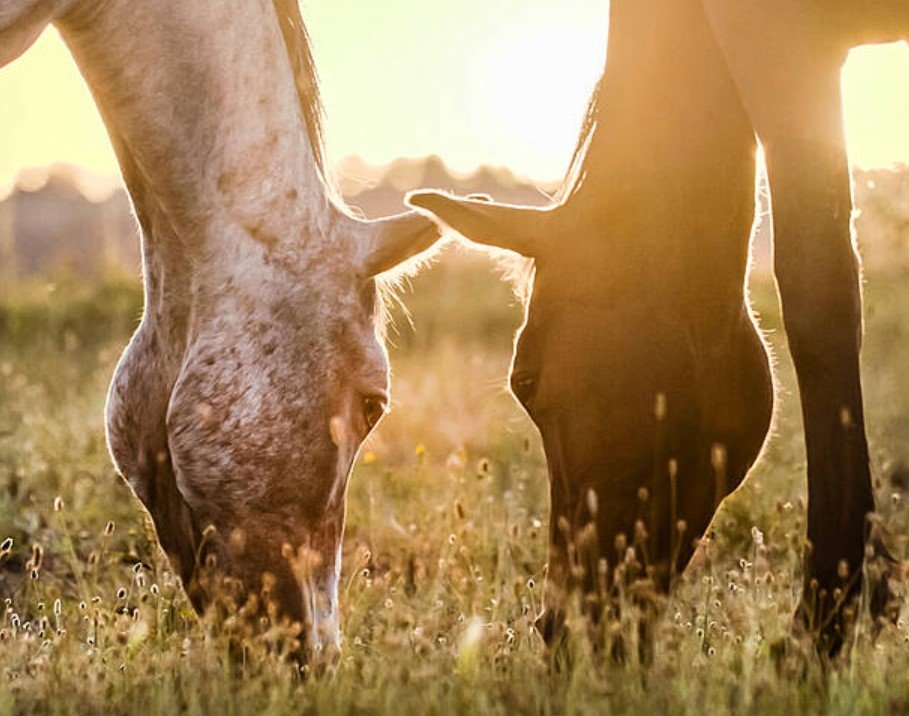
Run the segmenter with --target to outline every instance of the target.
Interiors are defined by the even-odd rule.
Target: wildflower
[[[375,452],[368,451],[364,453],[362,460],[363,464],[368,465],[375,463],[377,458]]]
[[[426,451],[426,446],[422,443],[418,443],[415,448],[415,456],[419,459],[417,460],[421,460],[425,457]]]

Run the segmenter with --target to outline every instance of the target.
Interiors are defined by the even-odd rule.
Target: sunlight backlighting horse
[[[718,501],[741,481],[761,449],[773,410],[768,358],[753,325],[744,295],[750,225],[753,221],[756,135],[766,151],[772,197],[776,276],[801,392],[808,462],[808,536],[812,546],[806,565],[802,620],[820,628],[832,649],[841,642],[844,619],[854,612],[866,547],[867,515],[874,510],[859,372],[861,301],[858,263],[851,239],[852,198],[840,107],[839,72],[850,46],[903,39],[909,34],[909,4],[892,0],[869,3],[810,0],[612,0],[607,67],[594,95],[565,188],[552,206],[542,210],[458,199],[434,192],[413,193],[409,201],[473,241],[511,249],[534,260],[533,289],[512,367],[511,388],[541,430],[552,477],[551,554],[545,625],[557,624],[562,596],[576,585],[590,589],[592,576],[575,553],[580,534],[591,524],[596,527],[598,554],[615,564],[623,534],[661,586],[692,555],[692,539],[705,532]]]
[[[299,623],[309,651],[335,646],[339,637],[337,592],[347,479],[358,447],[388,408],[388,358],[375,330],[381,306],[375,276],[429,247],[439,236],[432,221],[413,213],[375,222],[360,221],[347,212],[325,178],[317,84],[310,50],[296,0],[193,0],[3,0],[0,4],[0,67],[24,52],[50,22],[57,27],[81,69],[106,123],[141,230],[146,304],[141,323],[116,370],[106,408],[108,442],[117,466],[151,515],[161,544],[198,610],[213,598],[199,578],[200,564],[207,564],[239,586],[240,601],[258,598],[264,585],[279,617]]]

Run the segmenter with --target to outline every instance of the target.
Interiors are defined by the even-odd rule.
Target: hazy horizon
[[[483,165],[502,166],[541,183],[560,179],[567,165],[588,95],[604,64],[608,6],[607,0],[565,0],[556,7],[544,0],[464,0],[455,7],[438,2],[391,0],[379,7],[348,0],[307,0],[302,9],[313,41],[328,118],[327,137],[329,154],[336,162],[353,154],[376,166],[398,158],[438,155],[454,170],[465,173]],[[78,71],[55,30],[49,30],[26,54],[0,72],[0,187],[6,187],[22,169],[61,162],[74,164],[102,176],[117,177],[118,169],[101,121]],[[846,120],[851,158],[859,168],[876,168],[909,161],[909,49],[904,44],[856,49],[845,70]]]

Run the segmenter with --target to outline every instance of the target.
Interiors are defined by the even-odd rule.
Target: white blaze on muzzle
[[[338,604],[338,587],[341,559],[341,548],[339,544],[333,568],[311,578],[304,578],[302,588],[305,615],[304,634],[307,652],[310,657],[317,660],[323,659],[334,660],[340,651],[340,618]]]

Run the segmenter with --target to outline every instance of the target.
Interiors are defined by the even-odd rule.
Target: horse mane
[[[578,137],[565,177],[554,198],[561,201],[567,200],[576,194],[583,185],[592,162],[591,156],[594,152],[594,141],[598,125],[605,93],[605,70],[598,80],[593,90],[585,111]]]
[[[333,194],[337,192],[327,167],[324,133],[324,110],[319,89],[318,76],[312,51],[311,41],[301,15],[298,0],[272,0],[290,62],[300,105],[317,169],[328,191]]]

